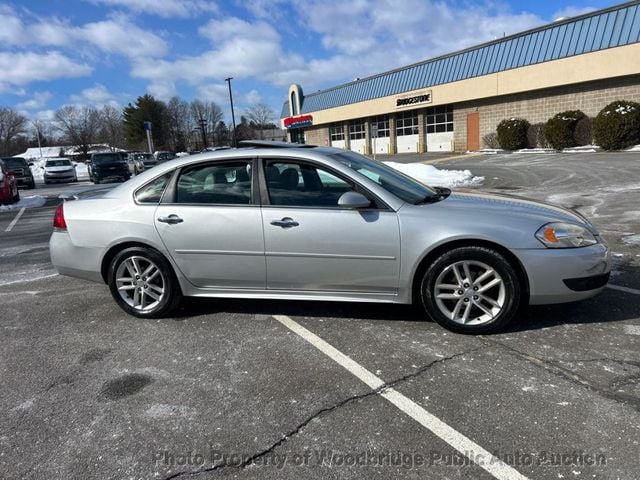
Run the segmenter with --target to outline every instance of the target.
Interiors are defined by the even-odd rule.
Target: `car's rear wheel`
[[[151,249],[142,247],[132,247],[119,252],[113,259],[110,265],[108,275],[108,284],[113,297],[121,308],[128,313],[135,316],[145,318],[155,318],[167,315],[177,306],[181,298],[181,292],[173,270],[167,260],[159,253]]]
[[[501,329],[513,319],[519,307],[521,292],[521,288],[517,273],[514,268],[505,257],[496,251],[488,248],[471,246],[456,248],[442,255],[429,267],[422,280],[421,291],[423,304],[429,316],[442,326],[455,332],[473,334],[490,333]]]

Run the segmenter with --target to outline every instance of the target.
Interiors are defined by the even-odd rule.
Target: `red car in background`
[[[0,205],[13,203],[19,201],[19,195],[17,182],[13,174],[2,160],[0,160]]]

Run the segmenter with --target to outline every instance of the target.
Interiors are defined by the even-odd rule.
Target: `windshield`
[[[144,153],[142,154],[136,154],[134,158],[137,160],[154,160],[153,155],[148,153]]]
[[[71,162],[67,159],[61,159],[57,160],[47,160],[45,166],[50,167],[71,166]]]
[[[408,203],[415,204],[423,202],[426,198],[436,196],[437,192],[429,187],[402,173],[380,162],[368,158],[354,152],[344,151],[330,156],[344,165],[354,170],[380,185],[394,195]]]
[[[3,159],[2,159],[7,167],[10,168],[22,167],[26,167],[27,165],[26,161],[22,158],[5,158]]]
[[[124,162],[121,155],[117,153],[113,153],[115,154],[110,154],[94,155],[92,160],[95,164],[118,163]]]

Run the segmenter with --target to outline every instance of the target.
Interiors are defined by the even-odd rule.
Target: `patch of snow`
[[[635,235],[625,236],[621,238],[622,243],[626,244],[627,245],[640,245],[640,234],[633,234]]]
[[[527,149],[523,149],[517,150],[517,153],[522,153],[541,154],[549,154],[556,153],[555,149],[549,148],[525,148]]]
[[[595,153],[601,150],[602,149],[598,146],[592,145],[587,145],[583,146],[579,146],[561,150],[564,153]]]
[[[438,169],[433,166],[420,163],[403,164],[394,162],[383,162],[387,165],[406,174],[423,183],[429,185],[447,187],[452,187],[475,186],[479,185],[484,181],[484,177],[479,177],[475,176],[468,170],[454,170]]]
[[[478,153],[486,155],[493,155],[501,153],[509,153],[505,150],[501,149],[496,149],[484,148],[486,149],[482,149],[477,152]]]
[[[626,151],[633,152],[640,152],[640,145],[636,145],[632,147],[626,150]]]
[[[31,196],[22,197],[19,202],[13,204],[7,205],[0,205],[0,212],[3,212],[15,210],[19,210],[23,208],[31,208],[42,207],[46,202],[46,197],[38,195]]]

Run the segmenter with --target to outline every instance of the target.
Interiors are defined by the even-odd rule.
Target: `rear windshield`
[[[8,168],[22,167],[26,167],[27,166],[27,162],[22,158],[5,158],[1,160],[3,160],[5,164]]]
[[[108,163],[125,162],[120,154],[115,153],[113,154],[109,154],[93,155],[92,161],[97,164]]]
[[[55,160],[47,160],[45,166],[48,167],[71,166],[71,164],[70,160],[66,159],[57,159]]]

